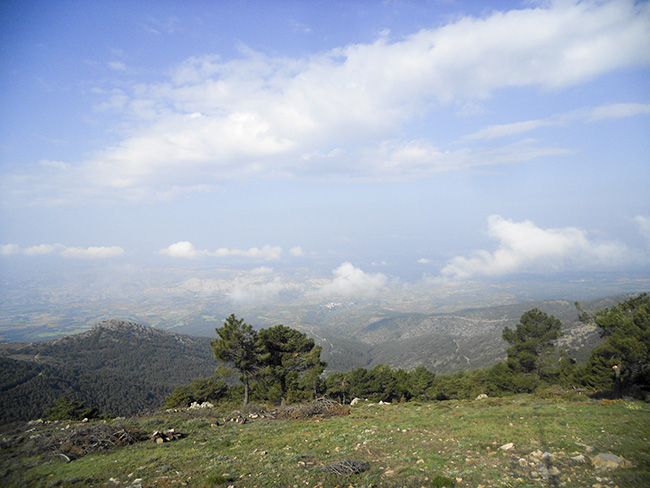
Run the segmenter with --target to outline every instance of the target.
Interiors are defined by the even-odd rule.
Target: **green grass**
[[[149,432],[171,428],[184,434],[182,440],[161,444],[146,442],[86,456],[68,463],[58,459],[22,455],[23,443],[0,449],[0,487],[34,487],[129,486],[139,477],[143,487],[171,487],[185,484],[190,487],[349,487],[513,487],[562,486],[568,488],[590,486],[600,482],[602,486],[646,487],[650,485],[650,404],[626,402],[571,401],[519,396],[485,401],[456,401],[422,404],[364,405],[353,407],[351,415],[320,420],[255,420],[242,425],[229,422],[224,424],[217,413],[163,413],[121,421]],[[578,454],[588,457],[601,452],[611,452],[634,463],[635,467],[597,473],[589,462],[580,464],[569,458]],[[529,465],[520,465],[535,451],[550,452],[560,476],[545,480]],[[326,464],[349,460],[368,463],[368,470],[359,474],[344,476],[330,473],[322,469]],[[54,432],[67,424],[47,424],[38,428]],[[515,446],[507,452],[498,448],[511,441]],[[38,429],[25,436],[39,434]]]

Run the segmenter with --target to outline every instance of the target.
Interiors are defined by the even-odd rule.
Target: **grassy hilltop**
[[[524,395],[495,399],[383,405],[363,403],[350,408],[350,415],[292,420],[247,417],[246,423],[224,422],[226,412],[213,409],[168,412],[107,422],[31,424],[13,432],[4,429],[0,454],[0,484],[4,487],[104,486],[109,487],[264,487],[271,486],[294,487],[547,487],[650,487],[650,405],[641,402],[599,400],[567,395]],[[107,426],[142,440],[134,444],[94,452],[75,458],[75,448],[60,446],[54,439],[66,439],[70,445],[75,432],[85,433]],[[625,459],[623,466],[613,470],[599,467],[594,459],[600,453],[610,453]],[[148,439],[154,431],[173,429],[182,435],[181,439],[158,444]],[[70,456],[53,455],[58,450]]]

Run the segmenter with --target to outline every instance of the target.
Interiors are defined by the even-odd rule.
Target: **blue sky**
[[[145,2],[141,1],[8,1],[0,6],[0,52],[3,69],[0,78],[0,268],[27,266],[28,261],[100,267],[148,263],[160,268],[187,267],[242,270],[270,294],[283,279],[277,273],[295,269],[323,280],[314,286],[324,294],[371,295],[395,282],[462,282],[607,271],[613,273],[650,272],[650,4],[646,1],[525,1],[521,2],[389,1],[306,2],[302,1]]]

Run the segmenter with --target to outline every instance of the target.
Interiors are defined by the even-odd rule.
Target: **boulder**
[[[597,469],[616,469],[622,467],[632,467],[633,465],[631,462],[623,458],[610,453],[600,453],[590,458],[593,466]]]

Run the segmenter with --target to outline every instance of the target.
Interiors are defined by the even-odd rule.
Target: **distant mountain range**
[[[160,408],[173,389],[196,378],[211,376],[218,365],[212,354],[209,338],[175,333],[124,320],[105,320],[85,332],[50,341],[25,344],[0,342],[0,422],[38,418],[64,394],[106,413],[128,416],[149,409]],[[450,314],[407,314],[382,310],[370,310],[360,313],[339,305],[301,316],[297,326],[294,320],[284,324],[299,329],[323,346],[322,358],[330,363],[327,371],[347,371],[360,367],[371,368],[379,364],[411,370],[421,364],[439,374],[488,366],[505,359],[506,344],[502,339],[503,327],[515,327],[522,314],[535,307],[560,319],[565,333],[559,345],[577,359],[584,359],[600,339],[596,328],[580,322],[573,301],[554,300],[467,310]],[[627,295],[582,302],[584,309],[594,312],[625,300]]]
[[[328,325],[319,325],[314,322],[303,327],[304,331],[318,339],[323,348],[323,358],[329,362],[331,370],[347,370],[359,367],[371,368],[379,364],[387,364],[394,368],[414,369],[420,364],[440,374],[489,366],[505,359],[507,346],[501,337],[504,327],[514,328],[525,311],[537,308],[562,320],[564,335],[559,344],[575,359],[584,360],[594,346],[601,342],[597,328],[578,321],[578,313],[574,302],[566,300],[551,300],[466,310],[448,314],[431,314],[375,313],[374,319],[367,319],[365,325],[360,325],[360,319],[355,324],[331,316],[337,312],[329,311],[330,317],[320,317],[320,322]],[[626,299],[630,294],[580,302],[586,310],[593,312],[609,307]],[[343,317],[346,311],[341,309],[340,313]]]

